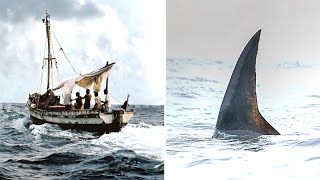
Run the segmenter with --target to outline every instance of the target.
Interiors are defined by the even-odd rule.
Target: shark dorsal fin
[[[245,47],[238,60],[231,77],[221,105],[216,126],[216,133],[220,131],[232,134],[237,134],[237,132],[241,132],[243,134],[247,134],[270,135],[279,135],[280,133],[271,126],[263,117],[260,113],[258,107],[256,92],[256,59],[260,37],[261,31],[260,29],[250,40]]]

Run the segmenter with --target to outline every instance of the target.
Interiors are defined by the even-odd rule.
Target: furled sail
[[[99,69],[91,72],[84,75],[81,75],[75,78],[67,80],[61,83],[56,87],[53,89],[52,90],[54,91],[62,88],[64,93],[66,94],[70,94],[73,88],[77,85],[79,86],[87,89],[91,87],[93,83],[93,91],[98,92],[100,91],[101,87],[102,80],[106,79],[108,77],[109,73],[110,70],[115,63],[112,63]]]

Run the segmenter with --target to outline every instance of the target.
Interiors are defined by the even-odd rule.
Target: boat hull
[[[118,132],[124,127],[128,124],[124,123],[121,124],[119,121],[114,121],[110,124],[100,123],[102,124],[85,124],[67,123],[55,123],[48,121],[47,121],[44,119],[38,119],[38,118],[31,115],[30,116],[32,120],[33,124],[40,125],[46,123],[52,124],[56,124],[60,126],[62,128],[60,129],[66,130],[71,129],[83,131],[93,132],[101,134],[114,132]]]
[[[103,113],[91,110],[83,110],[53,111],[38,109],[33,109],[28,101],[27,106],[29,110],[31,119],[34,124],[40,125],[46,123],[59,125],[63,130],[71,129],[83,131],[93,132],[101,134],[114,132],[118,132],[127,125],[131,117],[133,117],[134,113],[133,111],[114,110],[110,113]]]

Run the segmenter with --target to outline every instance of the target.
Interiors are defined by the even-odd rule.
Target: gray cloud
[[[74,18],[79,19],[95,18],[104,15],[104,12],[91,2],[87,2],[81,5],[78,1],[70,0],[61,0],[57,1],[49,0],[30,0],[26,1],[16,0],[4,0],[0,2],[0,21],[5,22],[0,25],[0,44],[1,52],[0,56],[2,65],[0,74],[8,79],[12,79],[19,75],[21,66],[23,66],[31,72],[39,71],[39,65],[33,60],[39,59],[34,51],[34,43],[30,40],[22,33],[20,38],[24,41],[29,41],[29,49],[15,49],[15,53],[8,49],[11,45],[18,43],[12,39],[18,31],[23,30],[28,27],[26,24],[19,24],[28,22],[31,19],[37,19],[40,23],[40,19],[44,17],[45,10],[48,10],[50,14],[54,15],[54,19],[70,19]],[[25,61],[29,59],[33,61]],[[41,64],[41,61],[37,62]]]
[[[30,0],[26,1],[10,0],[2,0],[0,3],[0,52],[0,75],[1,89],[7,88],[12,89],[3,93],[0,99],[1,102],[4,99],[25,99],[26,92],[34,92],[37,87],[37,82],[39,82],[42,60],[37,48],[37,39],[32,39],[32,27],[33,21],[41,23],[41,19],[44,18],[45,9],[54,17],[54,20],[65,20],[72,19],[83,20],[97,18],[104,15],[104,12],[91,2],[86,2],[81,5],[78,1],[70,0],[61,0],[57,1],[47,0]],[[33,83],[32,87],[28,82]]]
[[[85,2],[83,5],[78,2],[73,0],[61,0],[57,1],[51,0],[41,0],[43,1],[35,0],[22,1],[20,0],[2,0],[0,3],[0,20],[4,21],[8,21],[14,23],[25,21],[25,20],[29,18],[38,19],[45,16],[44,15],[45,10],[48,10],[50,14],[54,15],[55,19],[66,19],[75,18],[84,19],[98,17],[104,15],[103,11],[99,9],[96,5],[91,2]]]

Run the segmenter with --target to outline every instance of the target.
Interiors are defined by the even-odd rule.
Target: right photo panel
[[[319,167],[320,161],[320,79],[320,38],[320,1],[274,0],[263,1],[245,0],[229,0],[225,1],[211,0],[192,1],[172,0],[167,2],[166,110],[166,144],[165,179],[244,179],[318,179],[320,175]]]

